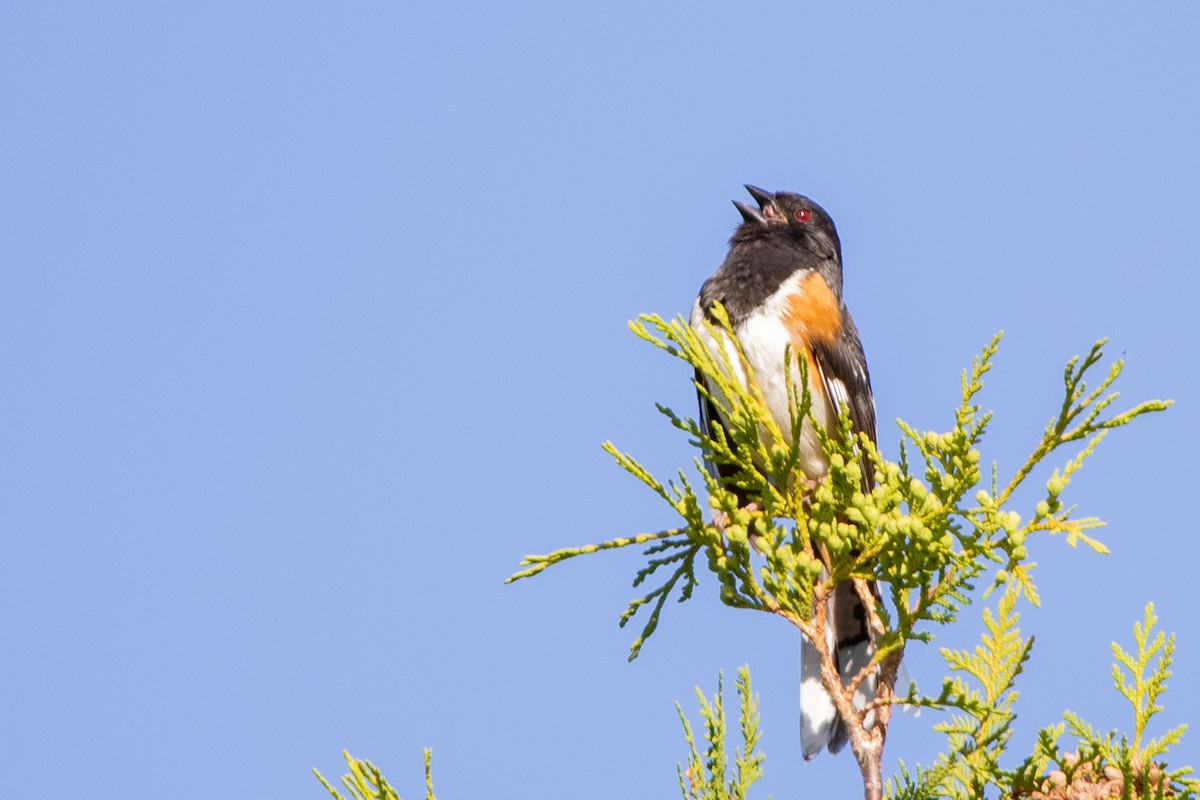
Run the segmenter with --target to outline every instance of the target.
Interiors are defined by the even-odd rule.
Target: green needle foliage
[[[1111,732],[1103,735],[1068,710],[1062,723],[1038,731],[1033,754],[1011,769],[1001,763],[1009,752],[1016,679],[1028,662],[1033,640],[1021,636],[1017,624],[1018,593],[1011,588],[1001,598],[995,612],[984,610],[985,629],[979,645],[971,651],[941,650],[951,672],[937,704],[957,710],[949,719],[934,726],[947,737],[947,749],[929,768],[917,767],[912,773],[903,765],[888,783],[885,796],[894,800],[979,800],[983,798],[1120,798],[1130,800],[1171,797],[1186,800],[1197,798],[1200,786],[1189,767],[1172,770],[1162,761],[1169,747],[1179,742],[1187,726],[1180,725],[1142,746],[1148,722],[1162,709],[1155,701],[1166,689],[1174,637],[1151,632],[1157,620],[1148,604],[1143,621],[1134,625],[1136,653],[1128,653],[1114,642],[1113,684],[1131,705],[1134,721],[1134,742]],[[749,787],[762,775],[757,697],[751,696],[749,668],[741,667],[738,680],[743,748],[735,752],[735,772],[729,776],[721,680],[712,702],[697,689],[705,730],[705,751],[698,751],[691,726],[677,703],[689,750],[688,766],[677,768],[684,800],[745,800]],[[1068,729],[1076,741],[1073,751],[1064,753],[1057,744]]]
[[[1165,745],[1176,743],[1185,726],[1167,732],[1162,740],[1151,740],[1143,750],[1141,745],[1146,726],[1151,717],[1163,710],[1157,703],[1158,696],[1165,691],[1174,649],[1174,634],[1164,641],[1164,634],[1160,631],[1154,639],[1150,640],[1150,631],[1158,620],[1153,613],[1153,604],[1147,604],[1143,622],[1134,626],[1137,654],[1129,654],[1114,642],[1111,647],[1117,662],[1113,666],[1112,673],[1116,688],[1133,705],[1135,720],[1135,738],[1131,749],[1145,761],[1165,752]],[[1127,682],[1122,667],[1129,672],[1133,685]],[[1151,660],[1157,658],[1156,663],[1147,677]]]
[[[631,660],[657,628],[668,597],[690,600],[699,582],[698,564],[714,577],[725,605],[778,615],[799,629],[819,652],[823,683],[847,725],[869,799],[882,796],[880,761],[892,703],[899,701],[957,712],[945,724],[953,750],[944,763],[945,779],[977,795],[989,784],[986,768],[1004,750],[1011,713],[1011,685],[1030,651],[1015,630],[1017,597],[1039,602],[1026,542],[1034,534],[1062,535],[1067,543],[1107,552],[1088,532],[1103,524],[1096,517],[1079,516],[1059,498],[1108,431],[1170,404],[1152,400],[1116,414],[1111,409],[1119,394],[1111,390],[1124,365],[1117,359],[1092,389],[1086,382],[1103,356],[1104,340],[1065,366],[1062,399],[1024,463],[1003,482],[994,463],[985,481],[980,450],[991,416],[977,401],[1001,340],[997,334],[962,375],[960,396],[948,431],[920,431],[900,420],[899,460],[887,461],[866,435],[855,435],[846,408],[832,430],[823,430],[813,417],[808,392],[792,390],[790,430],[812,425],[828,456],[830,468],[818,482],[805,478],[800,468],[799,436],[786,437],[769,410],[725,312],[718,306],[703,338],[682,319],[643,315],[629,325],[635,335],[696,370],[698,390],[718,408],[724,424],[708,431],[696,420],[659,406],[672,425],[684,432],[698,452],[693,460],[707,503],[684,469],[665,482],[609,442],[603,446],[622,467],[666,502],[680,519],[677,527],[526,558],[511,581],[536,575],[551,565],[603,550],[644,546],[645,563],[634,575],[634,587],[653,587],[633,600],[619,619],[623,626],[648,607],[642,629],[631,645]],[[1005,589],[998,613],[986,621],[993,641],[974,653],[945,653],[952,671],[987,680],[979,690],[969,689],[962,676],[949,680],[938,697],[893,697],[898,663],[910,643],[931,641],[938,626],[953,623],[980,587]],[[827,603],[836,586],[850,580],[866,610],[876,650],[872,660],[844,686],[825,639]],[[1033,505],[1018,510],[1015,496],[1036,471],[1071,444],[1076,451],[1058,461]],[[876,701],[862,709],[852,707],[853,691],[874,673],[878,681]],[[783,366],[798,378],[789,384],[807,386],[807,361],[788,352]],[[732,478],[721,481],[703,463],[719,464]],[[874,488],[864,491],[864,463],[874,476]],[[884,602],[878,602],[871,586],[881,586]],[[710,348],[705,339],[726,345]]]
[[[688,767],[677,767],[679,784],[685,800],[746,800],[749,788],[761,777],[764,755],[756,750],[760,737],[758,726],[759,721],[757,696],[752,696],[749,669],[744,666],[738,670],[737,689],[740,704],[739,725],[743,746],[734,752],[734,774],[729,774],[726,744],[726,719],[723,700],[723,676],[719,677],[717,693],[711,701],[697,688],[696,693],[705,727],[705,749],[702,755],[698,749],[691,724],[677,702],[676,707],[680,717],[689,749]]]
[[[981,644],[971,652],[941,649],[941,654],[955,677],[945,682],[942,693],[934,705],[955,710],[950,719],[934,727],[948,738],[948,751],[939,761],[946,769],[941,781],[947,795],[954,797],[983,797],[989,785],[1004,789],[1005,783],[999,763],[1011,736],[1011,724],[1015,716],[1013,706],[1018,696],[1013,686],[1030,655],[1033,638],[1023,639],[1017,626],[1016,605],[1019,593],[1010,587],[1001,598],[995,616],[989,608],[984,611],[985,630]],[[978,689],[967,680],[964,674],[977,684]]]
[[[509,582],[532,576],[567,559],[604,550],[649,544],[647,563],[635,574],[635,587],[664,572],[667,576],[650,592],[633,600],[621,619],[624,624],[649,604],[651,613],[630,651],[633,659],[656,627],[666,600],[677,586],[682,601],[690,598],[697,583],[697,558],[716,576],[725,604],[781,614],[804,627],[812,615],[814,588],[851,578],[880,579],[891,588],[897,618],[886,623],[882,649],[894,650],[911,639],[930,639],[928,623],[952,622],[977,577],[991,565],[1000,566],[995,583],[1016,583],[1032,602],[1038,600],[1024,543],[1031,532],[1062,533],[1071,546],[1082,542],[1100,553],[1108,550],[1084,532],[1103,524],[1093,517],[1074,519],[1058,498],[1109,429],[1123,426],[1142,414],[1167,408],[1168,402],[1150,401],[1108,418],[1101,415],[1119,395],[1108,391],[1123,368],[1118,359],[1098,386],[1088,392],[1083,375],[1102,358],[1102,340],[1082,359],[1071,359],[1064,375],[1064,400],[1034,450],[1011,478],[1000,487],[993,467],[991,485],[966,498],[981,480],[978,448],[992,413],[982,413],[975,401],[1000,341],[997,335],[963,375],[961,399],[949,432],[921,432],[901,421],[900,461],[887,462],[865,437],[854,437],[844,413],[836,431],[820,432],[831,460],[831,470],[815,488],[798,479],[799,442],[787,443],[756,387],[743,388],[732,376],[735,357],[749,371],[739,346],[713,354],[685,322],[646,315],[630,325],[635,334],[702,372],[719,390],[699,389],[725,408],[727,424],[708,435],[697,421],[659,405],[659,409],[701,452],[695,460],[711,509],[727,513],[731,522],[721,532],[683,469],[672,480],[660,481],[630,455],[605,442],[604,448],[623,468],[665,500],[682,519],[678,527],[525,558]],[[1025,517],[1007,505],[1033,470],[1063,446],[1079,440],[1086,446],[1047,479],[1044,496]],[[701,458],[738,468],[731,485],[720,484],[701,465]],[[793,400],[793,428],[810,417],[807,391]],[[873,465],[877,484],[870,494],[862,493],[860,464],[863,458]],[[711,333],[737,342],[721,310]],[[758,499],[758,509],[740,508],[734,488]],[[908,449],[915,449],[923,462],[918,469],[909,463]],[[792,358],[789,367],[802,376],[808,364]],[[765,560],[752,564],[750,538]]]
[[[1130,704],[1133,713],[1134,741],[1113,731],[1103,735],[1070,710],[1063,714],[1064,722],[1040,730],[1034,754],[1006,776],[1013,788],[1013,796],[1031,796],[1035,790],[1053,796],[1053,787],[1107,782],[1110,796],[1124,799],[1173,797],[1196,798],[1200,793],[1200,781],[1190,777],[1194,771],[1188,766],[1170,771],[1163,760],[1170,746],[1178,744],[1187,726],[1183,724],[1169,730],[1160,737],[1143,742],[1149,721],[1162,710],[1156,699],[1165,691],[1174,647],[1174,638],[1160,631],[1152,637],[1151,632],[1157,621],[1151,604],[1147,604],[1142,622],[1134,625],[1135,653],[1127,653],[1115,641],[1111,646],[1116,661],[1112,668],[1114,686]],[[1075,751],[1063,754],[1057,742],[1067,730],[1076,740]]]
[[[319,781],[335,800],[401,800],[397,791],[392,787],[374,764],[367,760],[355,759],[348,751],[342,751],[350,773],[341,777],[341,784],[350,793],[348,798],[336,788],[317,770],[312,770]],[[424,749],[424,760],[426,791],[425,800],[436,800],[433,790],[431,770],[431,750]]]
[[[1138,652],[1130,655],[1114,642],[1113,684],[1131,704],[1134,718],[1134,743],[1114,731],[1103,735],[1070,711],[1064,712],[1064,722],[1039,730],[1032,755],[1011,769],[1001,765],[1011,738],[1012,706],[1018,696],[1012,686],[1028,660],[1033,640],[1021,637],[1017,628],[1016,597],[1010,590],[1001,599],[996,616],[985,610],[982,643],[971,653],[943,649],[942,654],[951,670],[966,674],[970,681],[960,677],[948,681],[940,699],[960,712],[934,728],[946,734],[948,748],[929,769],[917,767],[915,774],[903,766],[889,783],[886,796],[895,800],[975,800],[986,797],[1023,798],[1122,798],[1126,800],[1169,797],[1197,798],[1200,782],[1191,778],[1191,767],[1169,770],[1162,760],[1169,746],[1179,743],[1187,725],[1180,725],[1141,746],[1148,722],[1161,708],[1155,700],[1166,689],[1174,638],[1150,634],[1156,620],[1148,604],[1143,622],[1133,627]],[[1073,751],[1063,752],[1057,743],[1068,730],[1076,740]],[[1133,683],[1127,680],[1121,668],[1127,670]]]

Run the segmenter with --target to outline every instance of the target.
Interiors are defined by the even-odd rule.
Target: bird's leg
[[[717,529],[720,541],[721,549],[723,551],[727,550],[724,532],[729,523],[730,519],[729,514],[723,510],[716,510],[713,515],[711,525]]]
[[[729,525],[730,517],[728,513],[722,510],[716,510],[713,515],[711,524],[719,530],[723,532],[725,528]],[[752,514],[761,510],[761,506],[756,502],[750,502],[741,509]]]
[[[761,537],[759,534],[752,531],[748,531],[748,539],[755,552],[762,554],[762,549],[759,544]],[[743,508],[748,512],[752,514],[761,511],[761,506],[756,502],[751,502]]]
[[[725,528],[730,524],[730,515],[726,512],[722,510],[716,510],[713,515],[711,524],[718,530],[721,539],[722,549],[725,549],[725,539],[724,534]],[[750,502],[741,509],[752,514],[761,510],[761,506],[756,502]],[[757,534],[748,532],[748,537],[757,551],[761,552],[755,542],[759,538]]]
[[[798,476],[794,477],[802,489],[802,493],[807,503],[821,483],[821,479],[810,478],[806,473],[801,472]]]

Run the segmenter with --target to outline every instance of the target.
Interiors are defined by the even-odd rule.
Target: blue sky
[[[856,785],[850,757],[800,763],[796,718],[797,639],[783,622],[722,608],[710,580],[689,605],[672,606],[640,659],[625,663],[631,632],[616,627],[638,559],[621,553],[564,566],[526,584],[501,585],[525,554],[666,526],[670,515],[598,449],[609,437],[662,473],[691,458],[683,440],[652,409],[656,400],[690,413],[694,400],[686,371],[632,338],[624,322],[640,312],[681,313],[723,256],[743,182],[807,193],[831,211],[843,239],[847,295],[870,359],[885,452],[896,455],[896,416],[923,427],[946,426],[962,368],[997,329],[1008,333],[984,399],[997,413],[987,454],[1014,469],[1056,407],[1062,363],[1104,335],[1127,361],[1124,399],[1175,398],[1171,411],[1111,436],[1067,497],[1107,521],[1108,558],[1036,541],[1044,605],[1023,618],[1038,642],[1021,686],[1016,747],[1068,707],[1105,729],[1129,724],[1108,679],[1109,641],[1124,641],[1148,599],[1180,640],[1165,722],[1200,722],[1200,625],[1196,620],[1192,460],[1200,424],[1196,352],[1200,189],[1200,8],[1192,4],[889,4],[834,11],[828,4],[442,3],[8,3],[0,13],[0,409],[0,638],[0,751],[11,796],[322,797],[309,768],[339,774],[342,747],[380,763],[408,798],[419,796],[420,748],[430,745],[441,798],[672,796],[683,745],[673,704],[749,662],[762,700],[766,796],[820,796]],[[893,728],[887,760],[929,761],[939,747],[929,714]],[[931,649],[909,654],[913,676],[936,683],[941,661]],[[1177,752],[1176,763],[1200,764],[1200,729]],[[974,622],[944,642],[969,643]]]

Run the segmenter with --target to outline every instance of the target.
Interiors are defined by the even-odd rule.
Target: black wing
[[[722,425],[719,413],[710,399],[698,388],[707,385],[700,370],[696,369],[695,375],[701,426],[706,435],[712,438],[714,427]],[[737,469],[731,465],[715,463],[706,452],[704,458],[704,463],[707,470],[712,477],[732,490],[736,490],[732,483],[732,479],[737,473]],[[748,501],[738,493],[743,505]]]
[[[826,392],[835,409],[839,411],[842,405],[848,406],[854,433],[867,433],[873,444],[877,442],[877,428],[875,408],[866,361],[858,331],[847,311],[843,317],[845,321],[839,336],[831,345],[813,341],[811,348],[816,368],[819,372]],[[864,489],[869,489],[874,483],[873,464],[863,463]]]

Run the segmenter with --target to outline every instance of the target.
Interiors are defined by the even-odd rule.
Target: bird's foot
[[[724,532],[730,523],[730,516],[725,510],[716,510],[713,515],[711,525],[717,529],[721,540],[722,550],[726,545]],[[752,502],[742,507],[743,511],[752,514],[759,512],[762,507],[756,502]],[[757,551],[758,549],[757,543],[758,535],[753,533],[749,533],[748,538]]]

